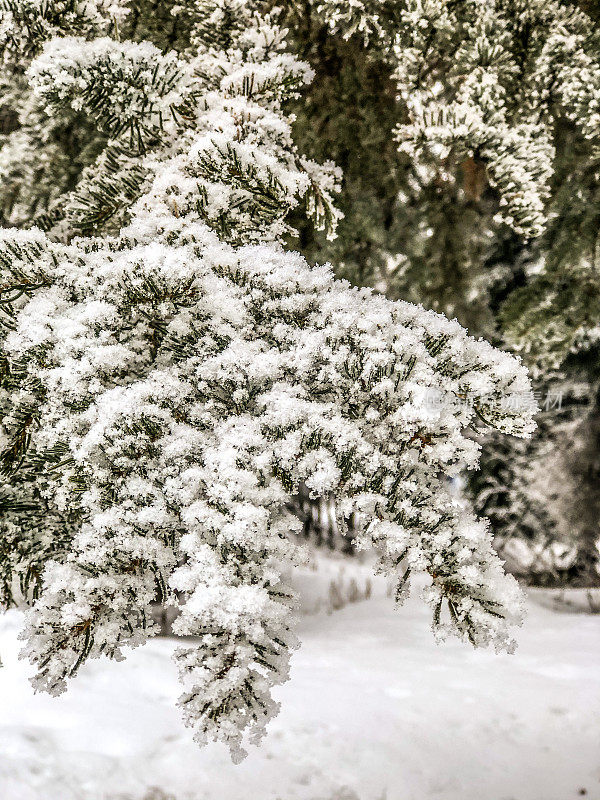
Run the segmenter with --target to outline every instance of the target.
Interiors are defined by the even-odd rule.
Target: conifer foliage
[[[36,107],[5,144],[13,163],[21,146],[46,155],[41,119],[63,127],[81,118],[89,161],[42,202],[43,218],[26,201],[26,181],[15,181],[14,224],[0,236],[2,465],[0,581],[2,605],[12,605],[19,589],[30,604],[24,633],[38,688],[58,694],[86,660],[103,655],[117,659],[155,632],[149,609],[156,598],[181,605],[176,632],[195,637],[176,652],[183,688],[180,706],[199,743],[221,739],[240,757],[244,732],[258,739],[276,708],[270,688],[286,678],[291,648],[294,596],[280,578],[280,564],[301,558],[287,504],[301,483],[316,497],[333,498],[341,525],[354,514],[358,546],[375,548],[381,570],[398,577],[397,600],[404,598],[411,570],[431,577],[426,594],[438,636],[450,631],[472,644],[512,649],[508,627],[521,619],[520,593],[492,549],[487,526],[458,505],[447,489],[447,477],[477,463],[478,449],[464,429],[477,419],[517,437],[531,435],[534,406],[526,369],[513,357],[468,336],[456,321],[335,280],[329,267],[311,267],[281,242],[293,233],[287,214],[299,206],[332,236],[339,216],[332,201],[340,176],[333,164],[318,165],[297,152],[282,103],[311,79],[311,69],[287,51],[277,12],[254,0],[211,0],[177,8],[187,33],[175,50],[127,38],[126,6],[56,4],[44,25],[30,25],[29,5],[13,1],[2,21],[30,43],[21,108]]]

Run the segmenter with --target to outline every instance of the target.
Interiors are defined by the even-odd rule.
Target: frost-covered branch
[[[23,526],[23,503],[45,504],[59,523],[38,553],[24,547],[17,558],[0,553],[3,585],[10,587],[36,563],[35,594],[24,634],[30,659],[38,667],[34,685],[57,694],[86,660],[103,654],[117,658],[155,632],[148,611],[155,598],[181,605],[178,632],[197,637],[176,654],[184,688],[181,705],[199,743],[221,738],[239,757],[244,733],[259,737],[276,708],[269,690],[285,679],[291,647],[293,595],[280,578],[281,565],[300,557],[292,535],[298,524],[285,510],[301,483],[316,497],[332,497],[342,521],[354,513],[361,523],[356,542],[376,549],[381,569],[398,578],[398,600],[404,596],[410,569],[427,573],[431,584],[426,593],[437,633],[452,632],[475,645],[512,648],[509,626],[521,619],[520,593],[493,551],[485,524],[467,515],[450,497],[446,481],[465,465],[476,466],[479,450],[465,431],[477,418],[509,434],[529,436],[534,408],[527,373],[518,360],[468,336],[458,323],[408,303],[397,303],[335,279],[329,267],[309,267],[301,256],[283,249],[288,211],[304,201],[308,214],[333,235],[338,214],[330,198],[340,175],[332,165],[319,166],[296,152],[281,101],[311,76],[309,68],[284,51],[285,36],[273,14],[260,14],[261,3],[221,0],[205,7],[191,38],[197,50],[189,62],[196,88],[187,96],[185,121],[164,129],[157,145],[134,163],[144,171],[137,193],[123,194],[125,224],[118,231],[77,238],[68,223],[53,231],[7,229],[1,237],[2,301],[8,322],[0,343],[9,380],[0,397],[4,412],[2,436],[10,492],[0,526],[15,540],[30,534]],[[47,46],[40,58],[57,59],[44,73],[65,78],[47,92],[84,110],[93,90],[73,82],[71,58],[64,62],[64,42]],[[138,114],[138,89],[126,82],[118,112]],[[140,54],[140,48],[101,42],[101,52]],[[95,81],[96,61],[80,73]],[[94,120],[103,126],[103,108]]]

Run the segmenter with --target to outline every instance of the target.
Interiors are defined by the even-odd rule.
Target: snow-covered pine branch
[[[46,389],[31,457],[65,444],[69,452],[48,491],[59,509],[76,509],[81,521],[64,560],[47,565],[42,592],[29,617],[30,653],[40,669],[38,686],[59,691],[84,658],[104,653],[117,656],[122,646],[142,641],[157,586],[187,593],[178,631],[207,637],[199,646],[184,650],[187,717],[202,733],[237,738],[220,717],[263,722],[264,687],[284,676],[280,662],[289,624],[275,563],[294,558],[294,546],[286,537],[294,522],[284,514],[285,502],[301,480],[317,495],[333,495],[342,516],[358,511],[366,526],[358,539],[375,545],[387,570],[428,570],[433,584],[428,594],[438,626],[442,601],[449,604],[452,630],[477,644],[507,645],[506,623],[517,621],[520,611],[517,585],[503,574],[483,523],[468,518],[448,495],[444,477],[477,460],[476,447],[462,433],[477,412],[509,433],[528,433],[531,424],[512,408],[527,400],[526,372],[512,358],[468,337],[457,324],[408,304],[394,303],[335,282],[327,268],[310,270],[300,257],[266,245],[232,250],[202,225],[193,225],[176,239],[169,233],[140,242],[135,220],[118,242],[86,251],[84,243],[57,267],[51,288],[40,289],[21,313],[4,347],[11,360],[31,357],[30,370]],[[422,398],[427,389],[447,395],[439,413],[432,413]],[[263,675],[256,669],[266,662],[277,668]]]
[[[276,707],[269,690],[286,678],[289,653],[296,643],[292,628],[294,598],[280,578],[281,565],[300,557],[292,534],[298,524],[285,509],[301,482],[316,496],[333,497],[341,522],[354,512],[362,522],[357,544],[377,551],[382,569],[398,578],[398,600],[404,596],[410,570],[429,574],[427,595],[438,635],[451,631],[472,644],[512,648],[509,627],[521,619],[520,592],[493,551],[486,525],[463,510],[448,492],[447,478],[478,459],[477,447],[464,431],[478,418],[509,434],[529,436],[535,409],[525,368],[514,358],[468,336],[458,323],[408,303],[396,303],[334,279],[329,267],[310,268],[300,255],[283,250],[287,212],[304,200],[309,214],[333,232],[337,215],[329,196],[339,178],[334,166],[319,167],[296,153],[280,99],[310,77],[310,70],[284,51],[284,35],[272,14],[259,14],[261,3],[221,0],[206,5],[192,40],[199,49],[188,61],[197,86],[188,96],[186,123],[163,128],[160,142],[138,160],[145,174],[138,199],[126,198],[128,223],[117,233],[73,238],[74,231],[3,230],[0,239],[2,334],[2,455],[8,482],[3,501],[2,535],[15,546],[0,554],[4,604],[11,603],[16,582],[34,595],[25,630],[28,655],[38,668],[35,686],[58,693],[89,657],[117,657],[155,632],[148,611],[156,597],[182,604],[177,631],[197,638],[176,653],[184,689],[180,705],[199,742],[221,738],[239,757],[245,731],[259,738]],[[64,59],[63,43],[52,42],[43,49],[44,68],[72,105],[78,97],[72,74],[83,62]],[[107,85],[105,91],[120,91],[128,115],[140,108],[127,87]],[[57,523],[40,531],[39,510],[43,506]],[[113,52],[141,52],[121,41]]]
[[[55,36],[96,36],[104,34],[112,34],[128,13],[127,0],[2,0],[0,7],[0,53],[4,64],[18,69],[24,61],[37,54],[44,42]]]

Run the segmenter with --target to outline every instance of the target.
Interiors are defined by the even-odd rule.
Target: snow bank
[[[26,664],[17,661],[19,615],[13,612],[0,622],[0,650],[6,667],[0,673],[0,798],[10,800],[288,800],[567,800],[583,797],[600,799],[600,673],[600,616],[560,613],[548,607],[550,594],[539,590],[530,595],[529,613],[516,655],[499,656],[451,642],[436,647],[427,628],[427,611],[415,596],[397,613],[382,584],[375,580],[371,597],[328,614],[325,608],[301,619],[302,648],[293,658],[292,680],[276,693],[284,705],[280,716],[270,724],[267,739],[239,766],[232,765],[225,748],[215,745],[199,751],[173,705],[179,690],[171,658],[173,640],[154,640],[121,663],[95,662],[85,667],[66,695],[57,699],[32,693],[25,676]]]

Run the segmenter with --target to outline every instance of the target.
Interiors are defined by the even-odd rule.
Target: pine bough
[[[478,461],[477,447],[465,431],[477,418],[514,436],[530,436],[534,405],[526,372],[517,359],[469,336],[457,323],[408,303],[393,301],[334,279],[329,267],[312,267],[280,243],[291,232],[285,216],[298,204],[333,235],[337,216],[331,197],[340,176],[333,165],[318,166],[296,152],[281,102],[311,78],[310,68],[285,51],[285,33],[260,3],[224,0],[179,9],[196,16],[188,52],[164,54],[152,44],[117,40],[111,14],[97,3],[88,28],[81,20],[73,31],[73,9],[27,68],[33,97],[48,116],[77,110],[105,137],[96,166],[84,171],[79,185],[57,199],[57,212],[45,228],[3,229],[0,241],[2,467],[7,478],[0,499],[0,599],[6,607],[24,598],[30,602],[24,633],[27,655],[37,668],[34,686],[57,695],[85,661],[103,654],[116,659],[155,632],[149,611],[156,598],[181,605],[176,632],[193,638],[175,653],[184,689],[179,704],[198,741],[225,740],[237,759],[245,732],[258,739],[277,708],[270,688],[286,679],[293,635],[293,594],[280,578],[281,565],[302,555],[292,535],[298,524],[286,507],[301,482],[316,496],[333,499],[341,526],[353,513],[360,522],[356,544],[376,550],[381,570],[398,578],[398,601],[406,595],[410,571],[427,572],[431,584],[425,592],[437,636],[451,632],[475,645],[512,649],[509,627],[521,620],[521,594],[492,549],[487,524],[465,512],[448,491],[448,478]],[[82,196],[98,210],[80,229]]]

